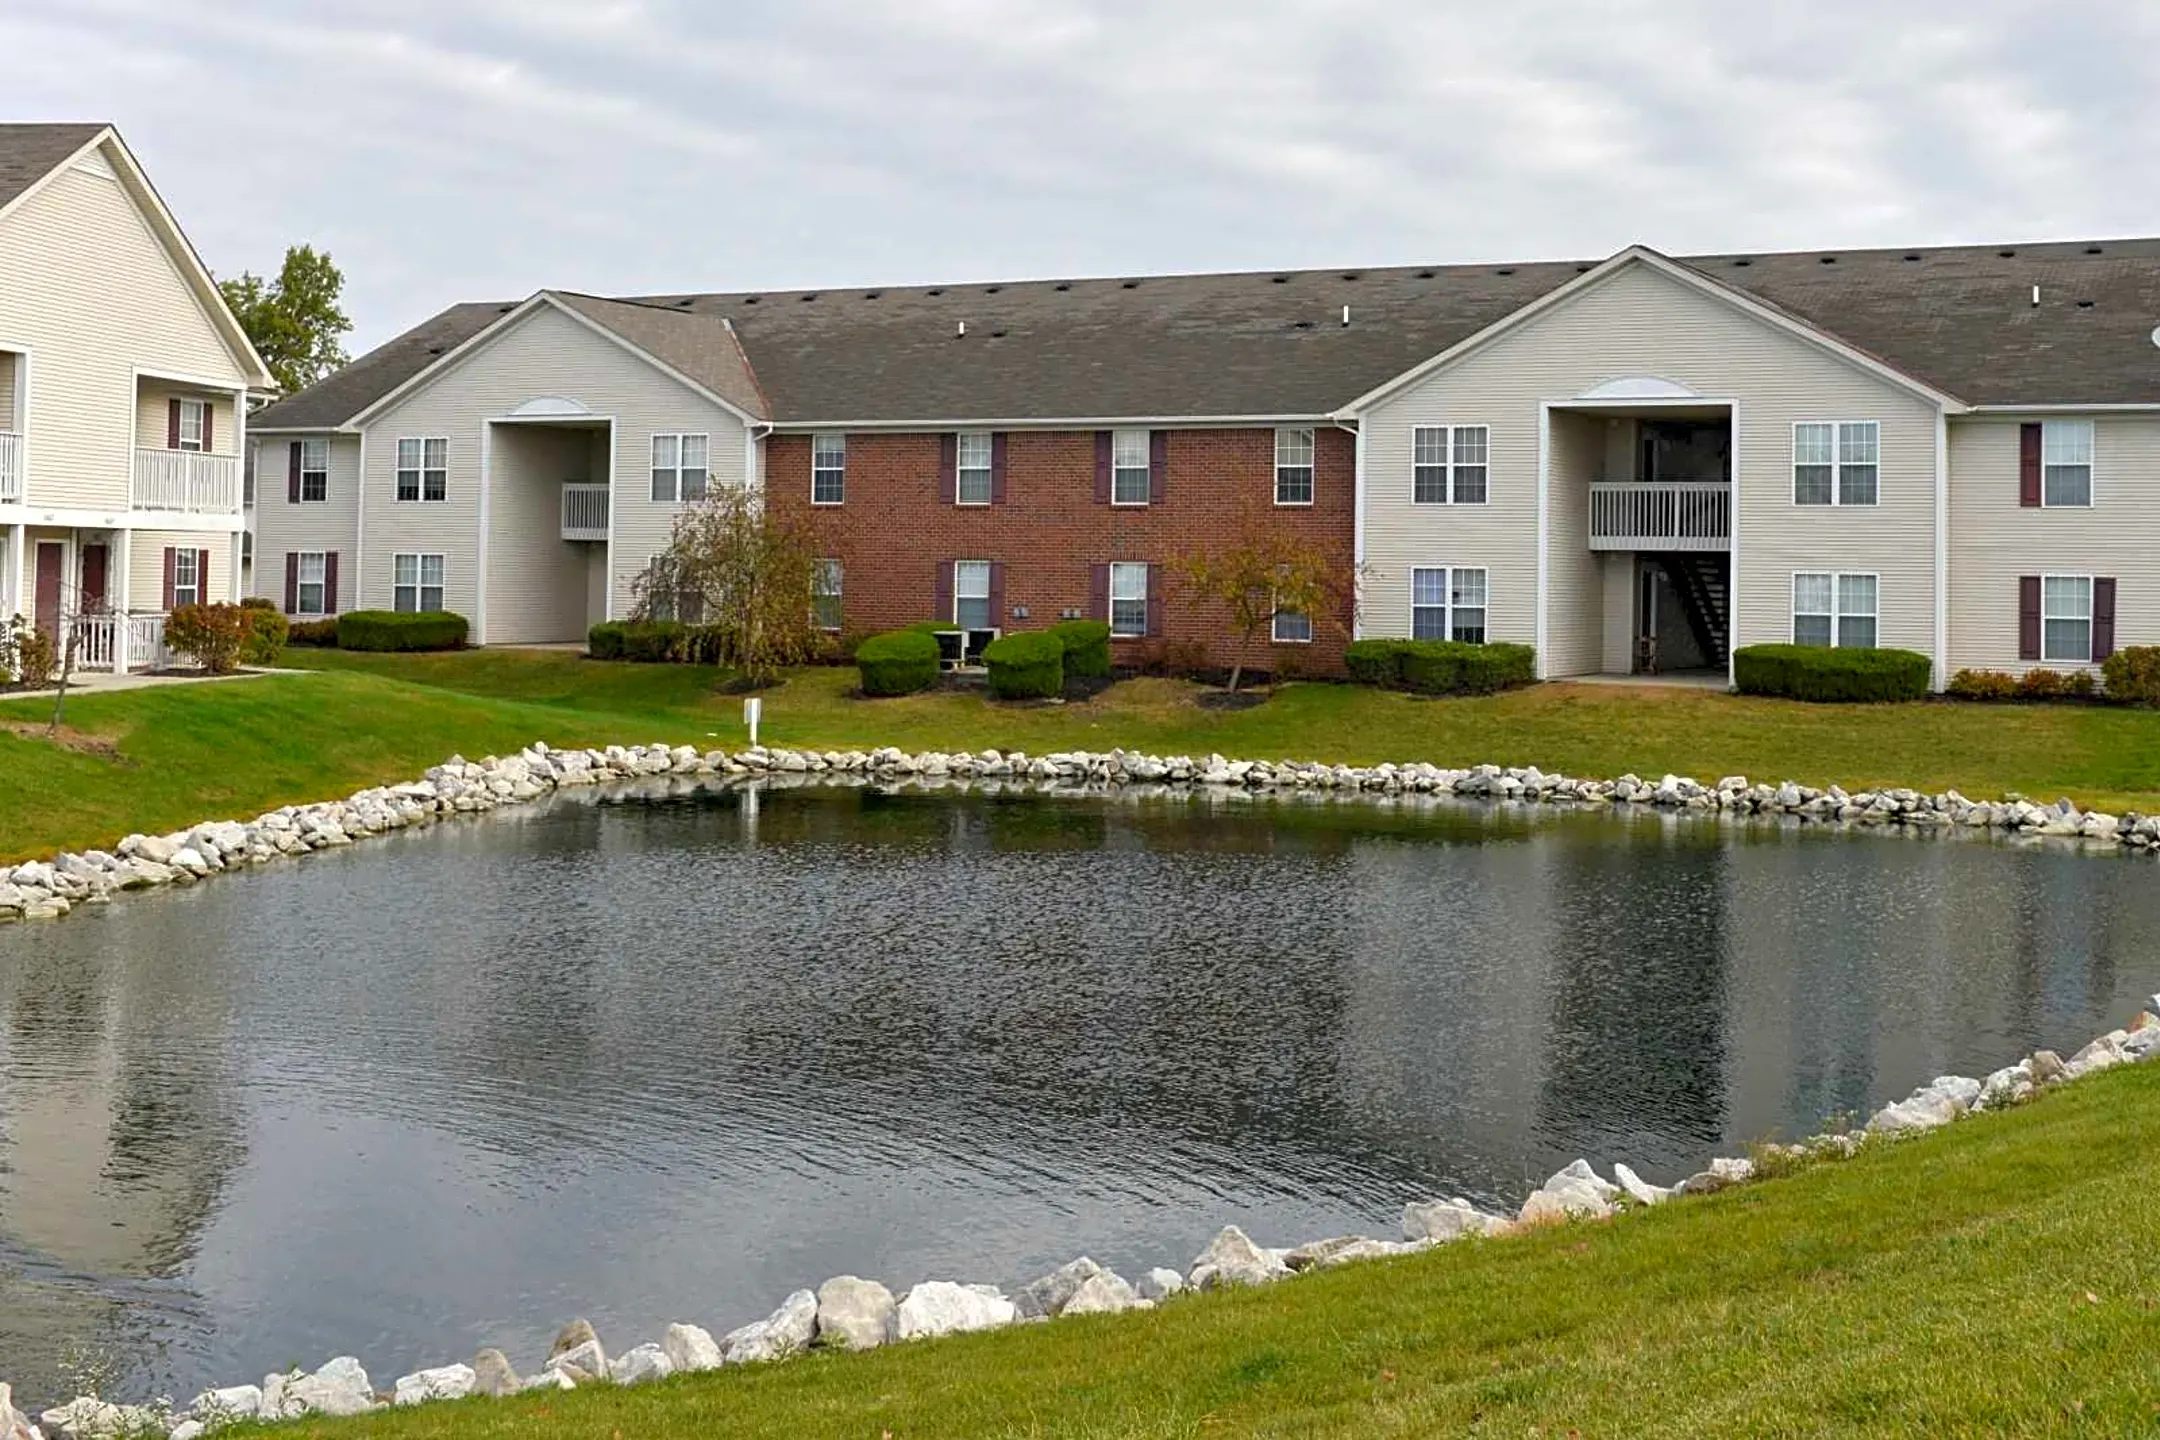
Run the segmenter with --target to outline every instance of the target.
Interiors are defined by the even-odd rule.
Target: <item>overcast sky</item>
[[[517,299],[542,286],[622,293],[1199,270],[1603,256],[1634,240],[1677,252],[2150,234],[2160,225],[2160,4],[2079,0],[1594,0],[1450,0],[1421,4],[1350,0],[732,0],[724,5],[673,0],[8,0],[0,9],[0,108],[6,118],[116,121],[214,271],[270,270],[293,240],[325,247],[345,270],[356,353],[456,299]]]

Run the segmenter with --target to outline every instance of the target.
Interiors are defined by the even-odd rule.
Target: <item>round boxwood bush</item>
[[[1932,664],[1926,655],[1903,649],[1766,644],[1743,647],[1733,653],[1735,687],[1743,694],[1774,696],[1816,702],[1887,702],[1919,699],[1927,695]]]
[[[1110,675],[1112,666],[1110,642],[1111,631],[1108,622],[1093,620],[1071,620],[1052,625],[1047,633],[1057,637],[1063,646],[1063,669],[1066,676],[1074,678],[1096,678]]]
[[[988,687],[994,696],[1005,699],[1025,699],[1055,696],[1062,693],[1066,650],[1062,638],[1047,631],[1028,631],[1005,635],[985,647],[981,655],[988,672]]]
[[[898,696],[929,689],[937,681],[941,651],[936,638],[919,630],[904,630],[870,636],[857,644],[855,656],[863,693],[870,696]]]
[[[2103,661],[2102,671],[2108,697],[2126,703],[2149,705],[2160,704],[2160,647],[2132,646],[2114,652]]]

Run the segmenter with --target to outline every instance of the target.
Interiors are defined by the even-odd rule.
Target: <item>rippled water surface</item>
[[[1960,839],[1863,838],[1684,819],[1190,797],[1032,799],[812,789],[607,798],[587,794],[0,933],[0,1374],[39,1399],[119,1356],[126,1394],[176,1393],[353,1352],[386,1379],[496,1343],[530,1364],[561,1319],[584,1313],[623,1346],[682,1318],[726,1329],[832,1273],[1019,1282],[1082,1251],[1123,1270],[1185,1261],[1230,1219],[1270,1244],[1393,1226],[1403,1200],[1451,1192],[1504,1202],[1579,1153],[1672,1180],[1713,1150],[1866,1109],[1942,1071],[1980,1072],[2037,1045],[2073,1046],[2126,1015],[2160,982],[2160,872],[2147,862]]]

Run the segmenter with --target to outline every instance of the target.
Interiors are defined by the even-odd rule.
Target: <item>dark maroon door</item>
[[[109,547],[103,544],[91,544],[81,550],[81,576],[80,583],[81,609],[87,613],[103,612],[106,608]]]
[[[61,542],[39,541],[36,546],[35,567],[35,603],[34,616],[37,627],[52,636],[57,636],[61,606],[64,548]]]

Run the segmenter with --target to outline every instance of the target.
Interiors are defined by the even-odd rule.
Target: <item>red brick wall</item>
[[[844,504],[811,506],[809,437],[777,434],[767,442],[767,503],[812,524],[825,554],[842,560],[844,629],[852,636],[933,618],[937,566],[958,559],[1003,562],[1005,614],[997,621],[1006,631],[1047,627],[1068,607],[1088,614],[1092,564],[1136,560],[1166,567],[1155,574],[1164,600],[1160,636],[1114,642],[1120,665],[1188,661],[1227,666],[1240,648],[1226,609],[1189,596],[1172,562],[1232,533],[1242,515],[1293,532],[1334,553],[1347,578],[1354,552],[1354,437],[1343,430],[1316,430],[1314,502],[1310,507],[1274,507],[1274,437],[1272,429],[1170,431],[1160,501],[1145,507],[1114,507],[1095,498],[1095,431],[1008,432],[1005,500],[988,507],[956,507],[941,468],[941,436],[934,433],[849,435]],[[1312,644],[1250,646],[1242,662],[1265,669],[1339,675],[1351,616],[1348,604],[1332,624],[1316,617]],[[1014,606],[1028,607],[1028,619],[1013,618]]]

